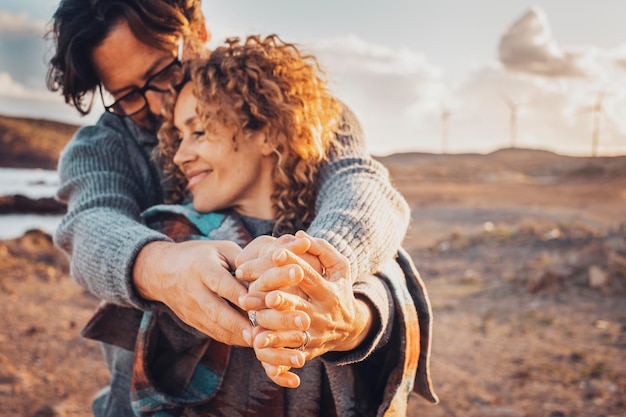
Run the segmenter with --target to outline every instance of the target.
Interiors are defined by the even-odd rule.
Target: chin
[[[203,204],[202,201],[198,201],[194,198],[194,199],[192,203],[193,206],[196,211],[202,213],[206,213],[218,211],[224,209],[224,207],[221,207],[214,204]]]
[[[146,114],[139,117],[131,117],[134,123],[141,129],[151,133],[156,134],[163,121],[162,117],[153,114],[147,111]]]

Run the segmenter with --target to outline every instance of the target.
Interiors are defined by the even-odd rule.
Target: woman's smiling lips
[[[187,188],[191,190],[192,188],[200,182],[213,171],[209,169],[204,169],[206,170],[197,170],[185,173],[188,180],[188,183]]]

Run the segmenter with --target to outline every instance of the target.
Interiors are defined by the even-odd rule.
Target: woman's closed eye
[[[192,139],[195,140],[203,139],[205,136],[205,131],[201,130],[197,130],[192,132]]]

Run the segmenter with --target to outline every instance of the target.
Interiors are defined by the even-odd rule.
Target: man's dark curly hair
[[[202,48],[199,38],[195,45],[193,33],[199,33],[198,29],[199,25],[204,25],[204,20],[200,7],[200,0],[62,0],[53,16],[50,30],[46,36],[54,41],[54,54],[49,62],[47,77],[47,87],[52,91],[61,91],[67,103],[72,105],[83,115],[89,114],[93,103],[93,94],[100,82],[91,62],[91,53],[94,48],[100,45],[120,19],[125,19],[136,37],[142,42],[152,47],[166,51],[172,51],[180,37],[184,36],[192,48]]]

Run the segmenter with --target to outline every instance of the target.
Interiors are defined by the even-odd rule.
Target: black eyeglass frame
[[[105,109],[105,111],[121,117],[130,117],[139,113],[145,109],[148,105],[148,101],[145,95],[147,91],[155,91],[161,93],[165,93],[169,90],[151,85],[153,81],[172,69],[173,65],[182,66],[183,41],[180,39],[178,44],[177,55],[174,60],[156,73],[149,77],[141,88],[134,88],[130,91],[114,101],[111,105],[106,105],[103,92],[103,88],[101,83],[98,85],[102,103]],[[121,104],[120,103],[122,102],[133,94],[138,94],[144,99],[144,104],[137,110],[130,113],[125,112]]]

